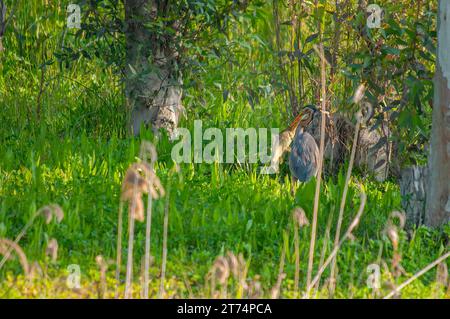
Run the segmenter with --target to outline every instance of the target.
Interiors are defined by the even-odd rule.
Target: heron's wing
[[[294,141],[291,148],[292,148],[291,153],[289,159],[289,164],[292,174],[301,181],[307,181],[316,174],[317,170],[318,157],[319,157],[317,145],[313,137],[307,133],[297,135]]]

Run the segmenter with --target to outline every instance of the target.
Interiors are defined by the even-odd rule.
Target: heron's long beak
[[[295,118],[291,124],[289,125],[289,129],[292,130],[296,129],[299,123],[303,117],[303,112],[300,112]]]

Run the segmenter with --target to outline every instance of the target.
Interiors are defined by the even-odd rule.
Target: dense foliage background
[[[82,9],[82,30],[66,29],[67,1],[32,0],[20,1],[3,39],[4,50],[0,56],[0,238],[15,238],[40,206],[58,202],[66,214],[61,224],[48,224],[37,218],[20,243],[30,263],[37,261],[45,275],[35,282],[35,290],[19,277],[22,271],[18,261],[8,261],[0,272],[0,296],[66,296],[75,292],[63,288],[58,278],[65,277],[68,264],[79,264],[82,271],[82,295],[95,296],[99,276],[94,258],[100,254],[107,260],[115,259],[116,227],[121,183],[127,167],[137,159],[141,139],[154,140],[151,130],[144,130],[138,138],[127,135],[128,111],[125,106],[122,81],[124,64],[123,5],[121,1],[78,1]],[[320,60],[314,48],[322,40],[329,65],[327,80],[328,108],[352,119],[356,108],[350,99],[361,82],[367,85],[366,98],[376,109],[369,125],[375,129],[386,123],[393,132],[389,139],[398,145],[397,161],[403,165],[425,162],[430,129],[436,38],[436,1],[378,1],[384,12],[381,29],[367,29],[363,1],[183,1],[179,2],[179,11],[171,13],[184,22],[182,33],[162,19],[147,27],[161,35],[176,33],[174,45],[180,53],[180,71],[183,75],[185,116],[179,126],[192,127],[193,119],[203,119],[205,126],[226,127],[285,127],[304,105],[320,103]],[[164,185],[171,183],[167,281],[166,296],[210,296],[206,275],[216,257],[227,252],[242,253],[249,265],[248,278],[262,283],[264,295],[269,295],[279,276],[278,266],[284,250],[286,279],[282,283],[282,297],[293,297],[295,264],[291,209],[300,205],[311,218],[315,181],[300,186],[295,196],[290,193],[290,182],[285,173],[272,177],[259,175],[256,165],[237,166],[198,164],[182,165],[179,175],[169,175],[171,143],[164,137],[157,145],[159,159],[156,170]],[[399,229],[400,245],[394,252],[392,239],[384,231],[392,211],[402,209],[396,179],[377,184],[366,172],[352,177],[344,228],[348,226],[359,205],[357,182],[362,182],[368,197],[364,215],[352,241],[345,243],[338,256],[339,275],[337,297],[362,297],[381,296],[445,252],[449,233],[448,227],[441,232],[421,227],[408,232]],[[345,176],[344,166],[336,176],[328,176],[322,188],[315,267],[330,253]],[[152,296],[156,296],[159,284],[163,214],[165,199],[155,201],[152,241]],[[440,271],[432,270],[403,290],[405,297],[448,297],[448,290],[435,278]],[[384,284],[379,293],[366,287],[366,267],[372,263],[381,263]],[[304,286],[310,231],[307,227],[300,229],[300,284]],[[144,245],[145,225],[137,224],[135,270],[139,274],[139,262]],[[59,253],[56,261],[46,257],[45,248],[52,237],[59,241]],[[325,271],[320,292],[320,296],[327,296]],[[401,273],[393,260],[395,254],[401,255]]]

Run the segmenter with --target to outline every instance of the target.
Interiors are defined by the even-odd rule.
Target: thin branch
[[[350,161],[347,172],[344,188],[342,195],[339,214],[334,243],[334,248],[336,248],[339,242],[340,235],[346,201],[348,189],[353,167],[356,151],[358,140],[360,125],[360,120],[358,117],[356,125],[351,153]],[[331,266],[330,284],[331,292],[334,292],[335,282],[336,262],[336,258],[333,258]]]
[[[304,296],[305,298],[309,297],[311,290],[320,279],[322,274],[326,268],[330,263],[335,256],[346,239],[350,237],[351,234],[354,229],[359,223],[362,214],[364,210],[367,198],[366,194],[360,184],[360,199],[361,201],[359,209],[355,217],[344,235],[337,246],[333,250],[323,265],[319,270],[317,274],[312,281],[308,286],[306,292]]]
[[[324,50],[322,41],[320,45],[321,69],[321,98],[322,96],[321,115],[320,142],[318,164],[317,178],[316,185],[314,201],[313,216],[311,235],[309,254],[308,264],[307,281],[307,287],[310,287],[313,266],[314,258],[314,253],[316,237],[317,224],[319,204],[321,179],[322,177],[323,160],[325,144],[325,136],[326,114],[326,63],[324,58]]]
[[[382,299],[389,299],[391,298],[401,290],[415,280],[427,272],[431,269],[445,260],[450,256],[450,252],[447,252],[447,253],[443,255],[434,261],[418,272],[410,278],[397,287]]]
[[[118,289],[120,282],[121,260],[122,241],[123,223],[123,209],[124,203],[122,199],[120,199],[119,209],[118,220],[118,224],[117,243],[117,247],[116,268],[116,299],[118,296]]]
[[[160,285],[159,294],[159,298],[163,298],[165,291],[164,284],[166,271],[167,259],[167,252],[168,230],[169,212],[170,200],[171,182],[170,178],[171,176],[169,174],[169,184],[167,188],[166,199],[164,213],[163,236],[163,244],[162,257],[161,272]]]

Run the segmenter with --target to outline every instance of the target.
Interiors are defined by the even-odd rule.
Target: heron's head
[[[299,125],[304,128],[308,126],[312,121],[313,120],[316,113],[317,113],[317,109],[312,105],[309,105],[304,107],[294,120],[289,127],[291,130],[295,130]]]

